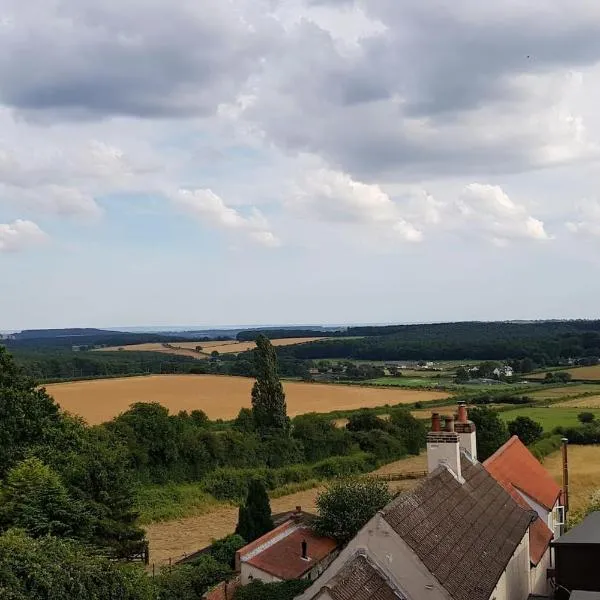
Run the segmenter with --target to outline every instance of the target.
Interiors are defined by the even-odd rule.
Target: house
[[[600,511],[590,513],[579,525],[573,528],[552,543],[555,559],[555,579],[557,590],[557,599],[569,598],[568,591],[579,590],[578,595],[586,597],[582,592],[600,592]],[[571,597],[577,597],[574,592]]]
[[[305,513],[295,513],[291,517],[260,538],[240,549],[236,554],[236,569],[240,574],[241,585],[245,585],[257,579],[267,583],[295,579],[317,579],[338,554],[338,545],[335,540],[317,535],[311,527]]]
[[[443,430],[439,414],[432,415],[432,428],[427,438],[428,475],[413,491],[400,495],[372,518],[341,552],[319,579],[312,584],[297,600],[526,600],[532,592],[530,529],[541,517],[528,503],[520,501],[477,460],[475,425],[469,420],[464,404],[459,407],[457,422],[453,416],[446,416]]]
[[[488,471],[522,507],[535,510],[539,518],[532,523],[529,532],[530,570],[530,588],[532,593],[541,594],[549,591],[546,577],[547,569],[551,566],[550,545],[552,539],[561,535],[564,524],[564,509],[561,502],[562,492],[560,487],[520,440],[515,435],[483,463]]]
[[[507,365],[504,365],[500,367],[496,367],[493,371],[493,374],[497,377],[512,377],[514,373],[513,368]]]

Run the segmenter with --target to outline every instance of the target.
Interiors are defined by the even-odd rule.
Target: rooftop
[[[461,466],[464,483],[460,483],[445,467],[439,467],[412,492],[399,497],[383,510],[383,516],[395,532],[407,543],[422,562],[455,600],[488,600],[510,559],[521,542],[530,524],[537,516],[535,512],[521,507],[480,463],[473,463],[463,455]]]
[[[600,544],[600,511],[595,511],[585,517],[581,523],[570,530],[562,536],[553,542],[553,545],[597,544]]]
[[[333,539],[317,535],[310,527],[292,518],[239,551],[240,561],[283,580],[295,579],[300,578],[337,548],[337,543]],[[302,544],[305,540],[307,547],[307,559],[302,558]]]
[[[491,475],[499,482],[518,504],[527,510],[530,506],[521,494],[526,495],[545,508],[551,510],[560,494],[561,489],[548,473],[517,436],[514,436],[484,462],[484,466]],[[530,560],[536,566],[548,547],[553,537],[553,533],[541,519],[537,519],[530,527]]]
[[[333,600],[397,600],[401,597],[394,587],[364,555],[359,554],[345,565],[343,569],[324,586]]]
[[[500,483],[510,485],[530,497],[549,511],[553,508],[561,492],[561,488],[520,440],[517,436],[514,436],[483,463],[486,468]]]

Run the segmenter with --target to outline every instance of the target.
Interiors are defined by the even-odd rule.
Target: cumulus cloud
[[[4,224],[0,223],[0,252],[17,252],[41,244],[47,240],[47,235],[33,222],[26,220],[17,220],[12,223]]]
[[[296,183],[296,188],[291,205],[296,208],[302,209],[305,214],[314,218],[335,223],[354,223],[372,226],[378,226],[393,232],[406,241],[414,242],[422,240],[422,233],[402,216],[400,209],[378,185],[368,184],[355,180],[345,173],[324,168],[308,172],[300,183]]]
[[[226,205],[222,198],[209,189],[181,189],[176,193],[171,195],[171,200],[177,208],[195,217],[202,222],[224,230],[246,234],[248,238],[260,245],[268,247],[275,247],[280,245],[280,241],[268,228],[268,222],[259,210],[254,207],[249,216],[242,215],[239,211]]]
[[[533,240],[538,241],[551,239],[544,227],[544,223],[530,215],[524,205],[514,202],[499,186],[485,185],[477,183],[471,183],[465,187],[455,205],[462,223],[468,227],[470,232],[488,237],[494,243],[503,244],[511,240]]]
[[[546,0],[525,11],[518,2],[504,3],[495,8],[479,7],[471,0],[460,0],[449,7],[438,1],[436,9],[417,1],[378,0],[362,3],[365,13],[384,27],[358,40],[356,53],[341,52],[329,24],[308,13],[314,22],[300,21],[290,30],[284,51],[272,57],[253,82],[254,99],[244,114],[279,146],[297,152],[312,152],[325,158],[330,164],[361,179],[395,181],[402,177],[437,177],[445,175],[520,171],[580,160],[596,154],[599,148],[590,141],[583,116],[586,86],[595,85],[571,71],[585,72],[600,60],[600,41],[595,33],[600,25],[600,15],[594,6],[580,0],[580,13],[559,14],[553,0]]]
[[[274,46],[277,29],[270,20],[262,16],[266,11],[262,1],[206,0],[200,4],[191,0],[176,0],[166,3],[155,0],[130,0],[124,3],[117,0],[65,1],[59,3],[33,0],[26,7],[17,0],[8,0],[2,7],[7,23],[0,37],[0,100],[34,118],[44,112],[51,113],[57,118],[101,118],[108,115],[130,115],[146,117],[180,117],[212,113],[220,102],[233,96],[239,86],[256,67],[266,48]]]
[[[573,220],[566,223],[567,229],[572,233],[587,236],[600,237],[600,202],[595,198],[587,198],[578,202],[576,206],[576,212]]]

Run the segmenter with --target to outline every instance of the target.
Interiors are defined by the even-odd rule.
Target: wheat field
[[[46,389],[65,411],[83,417],[90,425],[107,421],[128,409],[133,402],[158,402],[174,413],[181,411],[203,410],[211,419],[234,419],[242,407],[250,407],[250,395],[254,379],[241,377],[206,375],[155,375],[149,376],[71,382],[47,385]],[[448,397],[448,393],[414,389],[374,388],[361,386],[337,385],[296,382],[284,382],[289,416],[313,412],[327,412],[338,410],[412,403],[418,401],[439,400]]]
[[[251,341],[245,342],[240,342],[233,340],[228,341],[210,341],[206,342],[200,341],[178,342],[174,342],[169,345],[172,347],[166,347],[161,343],[149,343],[107,347],[93,350],[97,352],[131,351],[160,352],[166,354],[172,354],[197,358],[204,358],[213,351],[216,351],[220,354],[241,353],[255,348],[255,342]],[[294,345],[322,340],[322,337],[314,337],[310,338],[284,338],[271,340],[272,345],[276,347]],[[202,347],[201,353],[194,351],[198,345]]]

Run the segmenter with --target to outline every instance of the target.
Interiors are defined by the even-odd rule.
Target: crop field
[[[532,392],[528,392],[525,394],[535,400],[553,400],[561,398],[567,398],[589,393],[596,393],[600,394],[600,385],[592,384],[571,384],[569,385],[557,387],[539,388]]]
[[[170,521],[151,524],[146,526],[147,538],[150,543],[150,563],[164,564],[171,558],[176,559],[206,546],[214,540],[234,532],[239,512],[236,507],[222,505],[204,514]],[[277,513],[293,510],[297,506],[308,512],[316,512],[316,499],[319,493],[323,491],[324,487],[317,487],[271,500],[272,512]],[[382,466],[375,474],[385,474],[427,470],[426,454],[407,458]],[[404,481],[390,482],[390,488],[395,491],[411,489],[418,484],[418,480],[412,479]]]
[[[570,407],[590,409],[600,409],[600,396],[588,396],[584,397],[578,398],[562,401],[554,405],[554,407]]]
[[[569,496],[571,512],[586,509],[591,493],[600,488],[600,446],[582,446],[570,445],[568,449],[569,461]],[[548,456],[544,461],[544,466],[552,474],[556,481],[562,484],[562,465],[561,452],[559,451]]]
[[[161,343],[151,343],[122,346],[108,347],[94,350],[98,352],[105,351],[137,351],[158,352],[186,356],[191,356],[195,358],[204,358],[215,350],[221,354],[232,353],[238,353],[253,349],[255,346],[255,342],[239,342],[232,340],[230,341],[213,341],[205,342],[201,341],[175,342],[169,345],[173,347],[166,347]],[[319,337],[312,338],[289,338],[270,340],[274,346],[285,346],[311,342],[320,340],[325,338]],[[201,346],[202,352],[196,352],[195,348]]]
[[[533,407],[529,407],[506,411],[499,413],[502,420],[508,422],[513,420],[520,416],[526,416],[540,423],[543,427],[545,431],[550,431],[559,426],[569,427],[581,425],[576,416],[581,412],[581,408],[566,407],[566,408],[554,406],[541,408]],[[596,410],[591,410],[596,416],[596,418],[600,418],[600,408]]]
[[[251,390],[254,380],[250,378],[207,375],[158,375],[152,376],[71,382],[48,385],[46,389],[65,411],[82,416],[90,425],[107,421],[128,409],[131,404],[137,402],[158,402],[174,413],[201,409],[212,419],[234,419],[242,407],[250,407]],[[388,405],[407,404],[419,401],[440,400],[448,397],[448,393],[432,391],[399,389],[380,389],[360,386],[333,385],[296,382],[284,382],[289,416],[312,412],[327,412],[344,409],[348,410]]]
[[[552,370],[552,372],[567,372],[571,374],[573,379],[579,380],[600,381],[600,365],[591,366],[577,367],[568,369]],[[529,378],[534,379],[543,379],[547,373],[543,372],[526,376]]]

